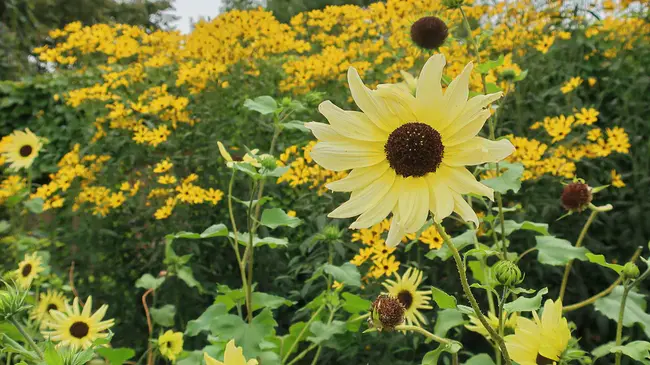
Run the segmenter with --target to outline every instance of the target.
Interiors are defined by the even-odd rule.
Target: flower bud
[[[327,225],[329,226],[324,227],[322,233],[325,240],[330,242],[339,240],[342,236],[342,234],[341,230],[337,227],[332,225]]]
[[[592,197],[591,187],[584,183],[580,182],[575,182],[569,184],[564,187],[561,197],[562,204],[565,209],[572,212],[580,212],[586,209],[592,201]]]
[[[268,170],[272,171],[276,169],[277,167],[277,163],[276,159],[272,155],[266,154],[259,157],[260,162],[262,167]]]
[[[500,74],[501,78],[502,78],[507,81],[513,81],[516,77],[517,76],[515,71],[512,69],[505,69],[507,70],[503,70]]]
[[[518,267],[514,262],[506,260],[501,260],[492,267],[492,271],[494,279],[500,284],[504,286],[512,286],[520,284],[523,280],[523,276],[520,269]]]
[[[448,28],[444,21],[437,17],[431,16],[423,17],[412,24],[411,29],[411,40],[418,46],[427,49],[436,49],[443,45],[448,35]]]
[[[23,290],[15,283],[11,285],[4,281],[5,289],[0,291],[0,320],[6,320],[23,312],[27,311],[31,307],[26,302],[26,298],[29,291]]]
[[[621,273],[625,280],[626,279],[635,279],[640,275],[640,271],[638,267],[634,263],[630,262],[629,262],[625,264]]]
[[[404,315],[405,309],[401,302],[396,298],[385,294],[380,294],[372,304],[371,309],[371,315],[369,319],[369,324],[374,327],[379,331],[385,330],[386,331],[391,331],[404,322]]]
[[[459,8],[464,4],[464,0],[443,0],[442,3],[444,6],[450,9],[455,9]]]

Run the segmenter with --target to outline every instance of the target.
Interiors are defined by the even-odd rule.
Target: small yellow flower
[[[579,77],[572,77],[569,81],[565,82],[561,88],[562,93],[566,94],[569,93],[578,87],[583,82],[582,78],[578,76]]]
[[[177,357],[183,350],[183,332],[173,332],[172,330],[168,330],[158,338],[158,347],[161,354],[166,358],[172,361],[175,361]]]
[[[63,311],[68,302],[67,298],[60,292],[56,291],[49,291],[46,293],[41,293],[38,305],[33,308],[30,317],[34,320],[40,323],[41,328],[45,328],[48,322],[53,319],[50,314],[50,310],[54,310]]]
[[[594,123],[598,120],[598,115],[601,113],[595,109],[591,108],[587,109],[585,108],[581,108],[580,112],[575,114],[576,122],[575,124],[580,125],[590,125]]]
[[[17,278],[17,282],[25,289],[29,288],[33,280],[37,277],[39,273],[43,271],[42,262],[41,258],[35,253],[27,254],[22,262],[19,263],[19,267],[14,273]]]
[[[333,288],[331,289],[337,289],[343,287],[344,284],[337,281],[334,281],[334,282],[331,287]]]
[[[207,365],[258,365],[258,361],[254,359],[251,359],[247,361],[243,354],[243,349],[240,347],[236,347],[234,340],[232,340],[226,345],[226,349],[224,355],[224,361],[222,362],[215,359],[211,357],[206,353],[204,353],[204,358]]]
[[[24,131],[15,130],[3,144],[0,152],[10,165],[10,168],[16,170],[30,167],[34,161],[42,147],[42,143],[38,137],[28,129]]]
[[[175,184],[177,181],[176,177],[172,175],[163,175],[158,177],[158,183],[166,185],[173,184]]]
[[[625,187],[626,185],[622,179],[621,175],[617,173],[618,172],[614,169],[610,171],[611,176],[612,186],[619,188]]]
[[[589,77],[587,80],[590,87],[592,87],[596,84],[597,80],[595,77]]]
[[[288,216],[292,217],[296,217],[296,211],[293,210],[289,210],[287,213]]]
[[[166,159],[156,164],[154,170],[155,173],[162,173],[166,172],[172,168],[173,166],[173,164],[168,160],[170,159]]]
[[[590,130],[589,130],[587,134],[587,139],[589,139],[591,141],[595,141],[599,139],[602,135],[602,130],[599,128],[595,128]]]

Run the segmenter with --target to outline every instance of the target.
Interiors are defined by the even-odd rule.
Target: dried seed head
[[[411,38],[414,43],[420,47],[427,49],[436,49],[443,45],[448,35],[448,28],[444,21],[437,17],[431,16],[423,17],[412,24],[411,29]]]
[[[405,309],[402,303],[397,298],[384,294],[380,294],[372,304],[371,311],[371,315],[372,325],[380,331],[384,330],[387,331],[391,331],[404,322],[404,315]]]
[[[565,186],[561,196],[561,201],[564,208],[572,212],[580,212],[586,209],[592,201],[592,196],[591,187],[584,183],[580,182],[574,182]]]

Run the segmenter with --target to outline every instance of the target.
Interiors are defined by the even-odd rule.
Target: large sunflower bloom
[[[0,151],[10,165],[10,168],[17,170],[23,168],[29,168],[38,154],[42,146],[42,144],[38,137],[28,129],[24,131],[14,131],[10,136],[10,142],[3,146],[1,151]]]
[[[80,310],[79,299],[75,298],[72,306],[65,304],[65,311],[53,310],[49,312],[52,317],[51,321],[47,323],[47,327],[53,329],[50,331],[43,331],[44,337],[62,345],[78,349],[86,349],[90,347],[94,341],[100,338],[106,338],[108,334],[104,332],[115,324],[113,319],[103,321],[104,316],[108,308],[108,305],[103,305],[92,315],[92,297],[89,296],[82,310]]]
[[[42,262],[41,258],[35,253],[25,255],[24,260],[19,263],[19,267],[14,273],[17,278],[17,282],[25,289],[29,288],[33,280],[37,277],[39,273],[43,271]]]
[[[429,291],[419,291],[417,290],[422,281],[423,273],[419,270],[414,268],[410,268],[401,276],[395,273],[396,280],[387,280],[382,284],[387,290],[390,295],[398,299],[405,309],[404,314],[406,321],[409,325],[414,324],[419,326],[422,323],[427,324],[427,320],[420,311],[422,309],[432,309],[430,302],[431,299]]]
[[[533,312],[533,320],[521,317],[518,317],[516,330],[514,335],[507,336],[505,339],[508,351],[512,359],[521,365],[551,364],[555,362],[559,362],[560,357],[568,345],[571,335],[566,318],[562,318],[562,305],[560,301],[555,301],[548,299],[545,303],[541,321],[536,312]]]
[[[312,122],[307,124],[319,141],[311,151],[311,157],[323,167],[333,171],[352,170],[346,178],[326,185],[333,191],[351,192],[351,199],[330,213],[329,217],[340,218],[360,217],[349,227],[354,229],[367,228],[379,223],[392,211],[393,217],[387,240],[388,246],[396,246],[405,234],[418,231],[426,221],[430,210],[437,223],[455,211],[464,219],[478,224],[477,216],[461,195],[471,193],[493,198],[493,190],[478,182],[465,166],[501,161],[515,150],[508,140],[491,141],[477,136],[491,112],[485,108],[493,101],[501,97],[502,93],[476,96],[468,100],[468,88],[472,64],[468,64],[459,76],[451,82],[444,92],[440,82],[445,62],[444,55],[435,55],[428,60],[420,74],[415,97],[399,88],[382,84],[376,91],[365,87],[354,67],[348,70],[348,80],[352,96],[363,113],[342,110],[329,101],[322,102],[318,109],[328,120],[330,124]]]
[[[204,358],[207,365],[258,365],[258,361],[254,359],[251,359],[247,361],[243,354],[243,349],[240,347],[236,347],[234,340],[232,340],[227,343],[224,355],[224,361],[222,362],[215,359],[211,357],[206,353],[204,353]]]

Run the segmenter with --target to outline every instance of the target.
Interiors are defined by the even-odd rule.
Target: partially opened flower
[[[222,362],[215,359],[211,357],[206,353],[204,353],[204,359],[207,365],[257,365],[259,361],[252,359],[247,361],[243,354],[243,349],[240,347],[236,347],[234,340],[232,340],[226,345],[226,349],[224,355],[224,361]]]
[[[359,216],[350,227],[356,229],[372,227],[392,212],[393,217],[387,240],[388,246],[396,246],[405,234],[418,231],[425,224],[430,210],[438,223],[455,211],[464,219],[478,224],[478,218],[461,194],[476,194],[493,198],[493,190],[478,182],[474,176],[465,166],[500,161],[512,153],[515,147],[507,140],[493,141],[477,136],[490,114],[486,107],[503,93],[476,96],[468,100],[470,75],[473,65],[469,63],[459,76],[443,91],[440,81],[445,63],[444,55],[435,55],[428,60],[418,78],[416,97],[395,87],[380,86],[376,91],[365,87],[354,67],[348,70],[348,80],[352,96],[362,112],[342,110],[329,101],[322,102],[318,109],[328,120],[330,124],[310,122],[306,124],[319,140],[311,152],[311,157],[322,166],[333,171],[352,170],[346,178],[326,185],[332,191],[351,192],[351,199],[330,213],[329,217],[344,218]]]

